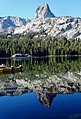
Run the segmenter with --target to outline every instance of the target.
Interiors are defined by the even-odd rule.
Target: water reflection
[[[37,95],[39,101],[42,105],[47,106],[51,106],[53,99],[56,98],[57,94],[70,94],[76,92],[81,92],[81,59],[75,59],[64,57],[60,57],[54,58],[55,57],[51,57],[47,58],[32,58],[28,60],[18,60],[4,59],[3,61],[1,58],[0,62],[2,65],[2,63],[8,66],[15,65],[13,66],[21,65],[19,64],[23,65],[25,71],[13,74],[0,74],[0,96],[14,96],[19,95],[30,92],[35,92]]]

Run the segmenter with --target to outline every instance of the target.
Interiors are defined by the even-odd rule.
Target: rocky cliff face
[[[45,4],[38,6],[37,10],[36,8],[35,19],[40,19],[51,18],[55,17],[53,13],[51,11],[48,5],[49,4]]]
[[[0,32],[3,31],[8,31],[9,29],[13,29],[13,30],[17,27],[19,27],[26,24],[27,22],[27,20],[22,18],[9,16],[5,16],[7,17],[0,17]]]
[[[47,34],[53,36],[53,37],[58,36],[62,36],[62,35],[67,37],[67,39],[76,38],[80,38],[81,40],[81,18],[77,17],[79,18],[74,18],[70,16],[59,17],[55,17],[55,16],[51,11],[48,5],[49,4],[44,4],[40,6],[39,5],[37,9],[36,8],[35,19],[31,20],[27,20],[16,17],[8,17],[10,16],[6,17],[0,18],[0,32],[4,32],[3,33],[6,31],[13,32],[14,35],[15,34],[21,34],[25,33],[25,34],[29,32],[39,32],[43,30],[43,34]],[[13,28],[13,31],[12,30]]]
[[[43,34],[45,34],[45,33],[51,36],[62,36],[62,35],[67,37],[67,39],[76,38],[80,38],[81,40],[81,18],[75,18],[71,17],[67,16],[69,17],[62,17],[48,18],[39,20],[35,19],[37,20],[32,20],[32,21],[26,24],[26,26],[22,26],[18,28],[16,28],[14,32],[15,34],[17,33],[21,33],[26,32],[24,33],[33,32],[39,32],[39,34],[41,30],[43,30]]]
[[[54,37],[56,36],[60,36],[62,35],[67,37],[67,39],[76,38],[80,38],[81,40],[81,18],[74,18],[70,16],[59,17],[55,17],[50,10],[48,4],[44,4],[40,6],[39,6],[36,11],[35,18],[36,19],[32,20],[24,26],[22,26],[18,28],[15,29],[14,34],[18,33],[22,33],[26,32],[24,33],[33,32],[40,32],[42,29],[44,34],[45,33]]]

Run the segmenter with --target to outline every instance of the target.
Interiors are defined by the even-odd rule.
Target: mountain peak
[[[56,16],[51,12],[51,11],[48,4],[43,4],[39,6],[38,6],[37,10],[36,8],[35,19],[39,19],[52,18]]]

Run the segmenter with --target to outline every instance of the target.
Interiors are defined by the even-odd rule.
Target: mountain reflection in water
[[[53,58],[40,58],[42,59],[33,58],[29,60],[23,60],[19,61],[8,59],[4,59],[3,62],[1,58],[0,62],[6,64],[4,65],[11,66],[12,64],[15,66],[22,64],[24,67],[24,71],[19,73],[11,74],[1,74],[0,77],[0,96],[11,96],[22,95],[20,94],[35,92],[37,95],[39,101],[42,105],[47,106],[51,106],[51,104],[53,100],[57,95],[58,94],[70,94],[76,92],[81,92],[81,60],[79,59],[73,59],[62,57],[55,58],[51,57]]]

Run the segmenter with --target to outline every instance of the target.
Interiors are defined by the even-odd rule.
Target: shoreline
[[[49,55],[47,56],[30,56],[30,58],[44,58],[57,57],[81,57],[81,55]],[[14,59],[11,57],[0,57],[0,59]],[[23,58],[19,57],[21,59],[25,59],[27,58]]]

